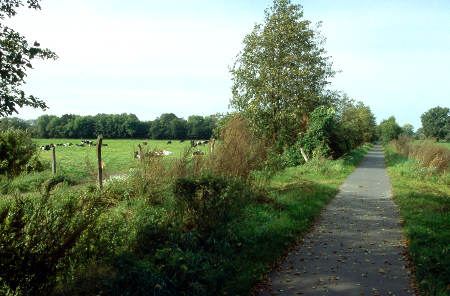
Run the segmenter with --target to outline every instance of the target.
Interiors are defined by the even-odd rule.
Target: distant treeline
[[[135,114],[121,113],[123,114],[98,114],[94,116],[84,116],[69,114],[65,114],[60,117],[53,115],[43,115],[34,120],[23,120],[19,118],[9,117],[0,119],[0,130],[6,130],[11,127],[29,131],[33,137],[40,138],[80,138],[87,139],[96,138],[100,133],[105,138],[137,138],[160,139],[210,139],[213,135],[213,131],[216,126],[217,120],[217,116],[213,115],[204,117],[196,115],[189,116],[187,120],[183,118],[178,118],[174,113],[165,113],[153,121],[140,121]]]

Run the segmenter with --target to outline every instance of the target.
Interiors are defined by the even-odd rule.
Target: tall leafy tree
[[[9,129],[10,128],[23,130],[24,131],[31,127],[31,125],[29,123],[22,119],[15,117],[5,117],[0,119],[0,131],[5,131]]]
[[[379,128],[381,141],[385,144],[389,142],[394,139],[397,139],[400,134],[401,134],[402,130],[400,126],[398,125],[394,116],[390,116],[387,120],[384,120],[380,123]]]
[[[1,117],[10,115],[14,113],[18,113],[17,107],[29,106],[46,110],[47,106],[43,100],[31,95],[27,96],[21,88],[25,82],[26,73],[27,69],[32,69],[31,61],[36,58],[45,59],[56,59],[57,55],[49,49],[42,49],[37,41],[31,43],[27,41],[25,37],[0,22],[0,114]],[[17,8],[24,5],[22,0],[0,0],[0,21],[4,20],[6,17],[11,18],[17,14]],[[40,9],[39,0],[27,0],[26,2],[29,8],[36,9]]]
[[[412,125],[408,123],[407,123],[402,126],[402,134],[403,134],[409,137],[413,137],[414,135],[414,129],[413,125]]]
[[[170,122],[170,132],[172,139],[186,139],[187,135],[187,124],[186,120],[179,118],[176,119]]]
[[[188,117],[187,124],[187,132],[188,138],[193,139],[201,139],[208,138],[204,136],[206,136],[205,127],[204,121],[205,121],[203,116],[193,115]]]
[[[333,131],[330,144],[335,158],[366,142],[370,142],[376,140],[376,126],[375,117],[368,106],[365,105],[361,102],[353,100],[345,94],[336,100],[334,106],[336,109],[336,127]]]
[[[255,25],[253,31],[244,38],[244,48],[238,55],[231,71],[233,81],[231,106],[248,118],[255,131],[260,135],[274,143],[291,144],[297,140],[298,131],[305,131],[308,123],[308,114],[317,107],[327,103],[328,98],[325,94],[325,86],[329,83],[328,79],[334,75],[330,62],[323,47],[324,40],[316,29],[312,27],[310,21],[303,18],[302,6],[293,4],[288,0],[274,0],[273,6],[265,10],[265,16],[264,23]]]
[[[450,132],[450,119],[449,108],[445,108],[438,106],[431,109],[421,115],[422,126],[426,137],[435,137],[438,141],[442,139],[446,139]]]
[[[73,124],[75,132],[76,137],[84,139],[89,139],[94,138],[96,137],[95,132],[95,120],[93,116],[77,116],[75,119]]]

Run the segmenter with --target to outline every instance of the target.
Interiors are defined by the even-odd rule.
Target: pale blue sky
[[[162,113],[172,112],[181,117],[197,114],[207,115],[228,110],[231,82],[228,68],[242,47],[242,38],[251,31],[254,24],[263,22],[264,10],[273,2],[268,0],[186,0],[182,1],[118,0],[42,0],[42,11],[22,10],[19,15],[8,21],[9,25],[45,46],[55,50],[60,57],[57,61],[34,62],[35,69],[28,74],[26,90],[45,99],[50,108],[47,112],[25,108],[20,110],[19,117],[30,119],[45,114],[61,115],[67,113],[84,115],[102,113],[134,113],[142,120],[153,120]],[[327,38],[325,47],[332,58],[335,70],[341,70],[332,81],[332,89],[343,91],[370,106],[378,121],[394,115],[400,124],[411,123],[416,128],[420,127],[420,115],[434,106],[450,106],[450,0],[364,1],[308,0],[292,2],[303,4],[305,18],[315,23],[322,20],[322,35]]]

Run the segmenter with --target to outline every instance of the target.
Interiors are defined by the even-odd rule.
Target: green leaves
[[[11,17],[17,14],[16,9],[23,5],[22,0],[2,0],[0,3],[0,19],[4,19],[5,15],[8,17]],[[39,0],[27,0],[28,8],[39,9],[41,8],[39,4]]]
[[[26,69],[32,69],[31,60],[36,58],[45,59],[56,59],[57,55],[49,49],[42,49],[39,43],[35,41],[31,47],[25,37],[11,29],[0,24],[0,96],[0,117],[7,116],[18,112],[17,107],[28,106],[45,110],[47,107],[44,101],[33,96],[25,96],[25,93],[19,88],[25,83],[24,79],[26,76]],[[5,0],[0,2],[0,20],[6,16],[11,17],[16,14],[15,8],[23,5],[21,0]],[[40,8],[37,0],[27,0],[28,7],[38,9]]]
[[[328,157],[331,151],[330,144],[331,134],[336,125],[335,114],[335,110],[332,108],[324,106],[320,106],[313,111],[310,116],[310,120],[306,134],[302,137],[300,137],[299,141],[300,146],[303,146],[306,152],[309,156],[318,157]]]
[[[421,119],[424,133],[428,137],[435,137],[439,142],[439,139],[450,139],[450,109],[437,106],[437,107],[431,109],[421,115]]]
[[[305,115],[326,102],[324,88],[328,83],[328,78],[334,75],[328,57],[324,56],[325,51],[322,47],[323,40],[318,31],[312,29],[308,20],[304,20],[301,6],[292,4],[287,0],[275,0],[273,6],[266,10],[264,24],[259,24],[254,27],[253,31],[244,38],[244,49],[238,56],[236,61],[231,70],[233,82],[231,106],[244,114],[251,122],[253,128],[257,134],[274,142],[280,142],[281,146],[285,144],[291,144],[296,141],[298,132],[305,129],[307,122]]]
[[[13,129],[9,129],[3,132],[0,132],[0,174],[6,174],[11,177],[19,174],[23,171],[32,170],[39,170],[42,166],[36,155],[37,151],[37,147],[32,141],[30,135],[25,131]]]
[[[382,121],[379,126],[380,137],[382,142],[385,144],[389,143],[392,140],[398,138],[402,131],[401,127],[397,124],[394,116],[392,116],[388,119]]]

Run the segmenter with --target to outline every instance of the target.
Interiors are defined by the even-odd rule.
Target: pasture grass
[[[103,144],[109,145],[102,148],[102,160],[104,164],[104,170],[105,177],[112,175],[116,175],[125,172],[130,168],[136,168],[138,160],[134,158],[134,151],[138,151],[138,145],[145,141],[149,145],[141,147],[150,150],[165,150],[173,152],[174,154],[166,157],[170,159],[181,156],[190,146],[190,140],[182,142],[173,139],[169,145],[167,140],[147,140],[113,139],[104,139]],[[55,147],[57,167],[57,172],[74,175],[80,178],[92,177],[96,174],[97,162],[97,147],[91,146],[79,147],[74,145],[69,147],[59,146]],[[81,139],[32,139],[39,146],[61,143],[81,143]],[[49,167],[52,160],[52,151],[40,151],[40,159]],[[208,151],[209,145],[193,148],[206,152]],[[91,140],[96,142],[96,138]]]
[[[448,173],[438,174],[420,166],[415,159],[408,158],[397,151],[393,145],[385,147],[385,156],[389,175],[392,181],[394,200],[399,206],[405,234],[408,240],[408,255],[414,267],[418,286],[424,295],[449,295],[450,291],[450,191]]]

